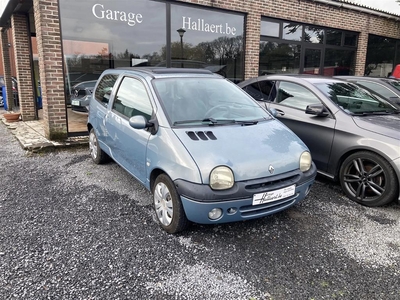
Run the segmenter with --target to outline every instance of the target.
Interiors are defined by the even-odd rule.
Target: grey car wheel
[[[169,233],[176,233],[181,231],[185,229],[188,225],[188,221],[183,208],[180,198],[172,181],[167,175],[162,174],[157,177],[154,185],[153,192],[154,206],[157,218],[162,228]]]
[[[372,207],[384,205],[394,200],[398,194],[399,187],[398,186],[395,172],[385,159],[374,153],[362,151],[352,154],[342,164],[340,172],[340,182],[343,190],[350,199],[364,205]]]
[[[93,128],[90,130],[89,137],[89,146],[90,154],[93,160],[96,164],[101,164],[107,161],[108,157],[108,156],[99,146],[97,137]]]

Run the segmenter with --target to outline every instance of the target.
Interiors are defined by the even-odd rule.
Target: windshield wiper
[[[396,114],[400,113],[400,111],[395,110],[391,110],[391,111],[386,110],[384,111],[372,111],[356,112],[352,112],[353,115],[360,115],[364,116],[369,115],[381,115],[392,114]]]
[[[199,123],[210,123],[210,125],[214,125],[214,124],[218,123],[218,121],[212,118],[205,118],[207,119],[198,120],[200,119],[192,120],[187,120],[177,121],[172,124],[175,125],[184,124]]]
[[[238,120],[230,119],[220,119],[208,118],[204,118],[206,119],[198,120],[189,120],[177,121],[172,124],[175,125],[183,124],[202,123],[208,123],[209,126],[219,125],[232,124],[239,124],[243,126],[252,125],[258,124],[258,120],[236,121]]]

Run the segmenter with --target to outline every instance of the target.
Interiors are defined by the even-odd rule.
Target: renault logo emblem
[[[268,172],[269,170],[270,174],[273,174],[275,170],[273,166],[271,165],[269,165]]]

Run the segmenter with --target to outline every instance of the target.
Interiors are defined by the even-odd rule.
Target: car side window
[[[263,81],[258,81],[248,85],[244,88],[245,91],[256,100],[267,101],[273,100],[275,98],[276,92],[275,93],[273,92],[274,88],[274,81],[261,80]]]
[[[383,86],[381,84],[372,82],[362,81],[357,81],[357,85],[358,84],[361,86],[363,86],[381,95],[388,98],[397,96],[396,95],[396,94]]]
[[[112,109],[122,115],[128,118],[133,116],[140,115],[144,116],[148,121],[152,114],[152,106],[147,92],[143,83],[136,79],[129,77],[124,77],[122,82],[117,92],[113,105]]]
[[[115,83],[118,77],[118,75],[114,74],[108,74],[104,76],[103,76],[100,81],[95,92],[95,99],[100,102],[105,106],[107,106],[108,102],[109,102],[111,93]]]
[[[288,82],[280,82],[279,87],[278,94],[276,98],[275,102],[280,103],[279,104],[295,108],[305,110],[308,105],[313,104],[317,104],[321,103],[318,97],[306,88],[296,83]]]

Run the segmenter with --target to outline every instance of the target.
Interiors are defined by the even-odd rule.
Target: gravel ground
[[[395,204],[373,209],[354,204],[343,195],[338,185],[318,177],[309,197],[298,205],[282,213],[252,221],[211,226],[193,224],[187,231],[177,235],[169,235],[160,229],[155,219],[151,204],[151,195],[114,162],[100,166],[93,164],[86,149],[65,150],[41,155],[24,152],[4,124],[0,124],[0,299],[245,299],[316,299],[400,299],[400,206]]]

